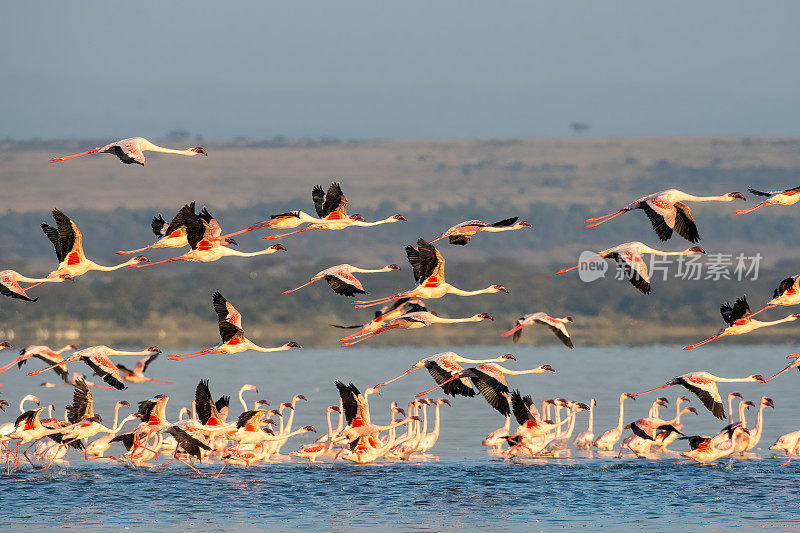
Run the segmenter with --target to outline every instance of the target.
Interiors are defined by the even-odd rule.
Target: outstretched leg
[[[753,207],[747,209],[741,210],[736,210],[733,212],[737,215],[740,215],[748,213],[753,211],[759,208],[767,205],[771,205],[771,202],[767,201],[765,201]]]
[[[78,157],[85,155],[99,152],[99,148],[95,148],[87,151],[71,155],[57,157],[50,160],[51,163],[64,161],[70,159]]]
[[[617,216],[625,213],[631,210],[630,208],[625,208],[615,212],[595,218],[591,218],[584,221],[587,225],[586,224],[585,229],[589,229],[598,226],[603,223],[608,221]]]

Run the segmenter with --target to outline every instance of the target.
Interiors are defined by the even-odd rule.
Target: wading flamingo
[[[617,426],[604,432],[597,437],[592,444],[600,450],[607,451],[612,451],[614,447],[621,437],[623,428],[624,402],[627,398],[635,399],[634,395],[627,393],[620,394],[619,405],[619,416]]]

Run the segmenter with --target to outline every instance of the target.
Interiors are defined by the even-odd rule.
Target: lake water
[[[654,461],[589,453],[568,458],[511,463],[488,454],[479,443],[487,433],[503,425],[503,419],[481,398],[456,398],[452,407],[442,406],[441,438],[431,451],[439,460],[366,465],[281,463],[260,465],[248,469],[228,467],[219,478],[198,475],[179,463],[164,469],[132,469],[83,460],[79,454],[69,455],[71,465],[40,473],[23,466],[10,477],[0,476],[0,528],[52,528],[161,530],[174,527],[221,531],[242,529],[403,530],[525,530],[677,527],[699,529],[730,527],[800,529],[797,501],[800,496],[800,459],[784,468],[767,448],[782,434],[799,429],[797,371],[792,370],[766,385],[754,383],[722,384],[721,394],[738,391],[757,404],[762,394],[774,400],[776,408],[764,411],[765,429],[755,459],[724,459],[714,466],[675,465],[675,457]],[[113,403],[123,398],[134,404],[161,392],[170,395],[168,418],[174,421],[181,406],[189,406],[198,380],[208,378],[213,396],[232,395],[230,420],[242,410],[235,395],[244,382],[258,386],[260,393],[244,393],[247,404],[264,397],[274,406],[302,392],[310,401],[298,403],[294,426],[311,424],[325,432],[324,408],[338,402],[333,380],[353,381],[361,390],[401,373],[417,360],[446,349],[360,347],[355,349],[293,350],[276,354],[245,353],[236,356],[212,355],[174,363],[162,356],[147,371],[154,378],[174,380],[174,385],[141,384],[120,392],[93,389],[97,410],[110,425]],[[519,360],[504,365],[517,370],[550,363],[558,372],[508,377],[510,386],[531,394],[537,402],[559,396],[584,402],[596,397],[595,435],[617,424],[619,393],[649,389],[687,371],[705,370],[724,377],[742,377],[756,373],[770,376],[786,364],[785,355],[799,350],[791,346],[741,346],[722,342],[685,353],[678,346],[582,348],[515,346],[453,348],[464,357],[488,358],[511,351]],[[0,421],[14,420],[20,396],[33,391],[45,404],[54,403],[59,413],[71,402],[71,388],[38,388],[44,374],[30,378],[15,369],[2,375],[2,397],[12,404]],[[405,406],[413,395],[434,386],[431,377],[422,369],[382,389],[382,395],[369,397],[374,419],[385,420],[392,399]],[[685,434],[715,434],[723,426],[686,390],[675,387],[659,391],[672,402],[661,416],[670,418],[677,395],[689,395],[700,416],[683,416]],[[626,402],[626,423],[646,415],[655,393]],[[284,453],[314,439],[303,434],[288,441]],[[588,417],[580,414],[575,432],[585,429]],[[216,473],[220,464],[199,466],[204,473]],[[40,363],[30,361],[22,370],[37,368]],[[687,450],[686,443],[675,443],[671,448]],[[752,426],[757,412],[749,411],[748,420]],[[13,350],[0,353],[10,359]]]

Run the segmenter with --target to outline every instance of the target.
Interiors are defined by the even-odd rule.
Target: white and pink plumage
[[[207,152],[202,147],[197,147],[184,150],[178,150],[161,147],[154,144],[142,137],[135,137],[117,141],[101,147],[97,147],[84,152],[65,156],[56,157],[50,160],[50,162],[59,162],[88,154],[99,153],[106,153],[116,155],[122,163],[145,165],[145,160],[144,151],[150,151],[188,156],[195,156],[201,154],[207,156]]]

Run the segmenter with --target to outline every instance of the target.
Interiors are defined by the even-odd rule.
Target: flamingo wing
[[[156,352],[143,358],[138,360],[135,368],[135,372],[142,374],[146,371],[149,365],[159,356],[160,352]]]
[[[45,234],[54,246],[57,256],[59,263],[63,261],[62,253],[59,241],[59,237],[57,228],[50,226],[45,223],[41,223],[40,226]],[[67,255],[63,253],[64,257]]]
[[[164,236],[168,236],[176,231],[181,230],[185,232],[187,227],[192,224],[197,224],[196,220],[198,216],[195,212],[195,202],[193,201],[189,204],[185,204],[173,218],[164,232]]]
[[[509,227],[513,225],[518,219],[518,217],[510,217],[512,218],[505,219],[491,224],[492,227]]]
[[[552,323],[548,321],[540,319],[537,319],[537,323],[538,322],[547,326],[566,346],[570,348],[575,348],[568,333],[565,327],[562,323]]]
[[[58,209],[54,207],[52,214],[57,223],[59,244],[62,253],[65,259],[72,252],[77,252],[82,259],[84,255],[82,245],[82,236],[77,227],[71,219]]]
[[[174,437],[178,444],[178,447],[191,456],[195,457],[198,461],[202,461],[202,454],[200,450],[212,451],[210,447],[196,438],[190,435],[184,430],[175,426],[171,426],[164,430],[164,431]]]
[[[534,405],[532,399],[528,394],[523,398],[520,391],[517,389],[512,392],[511,397],[511,409],[517,422],[521,425],[525,425],[527,422],[532,421],[538,426],[538,410],[535,417],[530,408]]]
[[[631,284],[641,292],[646,295],[650,294],[651,290],[647,268],[640,256],[634,254],[630,254],[630,258],[626,256],[625,252],[614,252],[608,255],[615,260],[623,269],[624,273]]]
[[[259,422],[264,417],[265,411],[261,409],[246,411],[241,414],[238,418],[237,423],[237,429],[245,428],[249,423],[257,427]]]
[[[474,397],[476,393],[465,378],[452,381],[441,387],[444,394],[452,396],[457,396]],[[445,369],[434,361],[428,361],[425,365],[431,376],[438,385],[440,385],[453,377],[454,373]],[[457,366],[462,368],[455,363],[450,363]]]
[[[92,358],[83,356],[82,359],[90,368],[108,384],[119,390],[127,388],[124,384],[117,368],[108,360],[102,361],[100,360],[96,361]]]
[[[800,276],[796,276],[788,278],[781,281],[778,288],[774,292],[773,298],[777,298],[792,288],[796,288],[795,286],[800,279]]]
[[[470,377],[473,384],[484,397],[489,404],[504,416],[510,416],[511,412],[508,399],[506,395],[509,391],[508,387],[493,377],[479,370],[473,369],[474,375]]]
[[[30,354],[31,357],[34,357],[43,361],[48,365],[52,365],[58,362],[63,362],[63,359],[57,354],[54,356],[49,354],[45,354],[41,352],[35,352]],[[68,372],[65,364],[61,364],[52,368],[53,371],[66,382],[68,382]]]
[[[771,193],[757,190],[751,187],[748,187],[748,191],[752,194],[760,196],[767,197],[772,196],[772,194]]]
[[[412,267],[414,278],[417,283],[421,283],[426,280],[437,271],[441,256],[433,245],[420,238],[417,242],[417,248],[410,246],[406,246],[406,252],[408,260]],[[441,259],[443,269],[443,259]]]
[[[330,274],[324,276],[325,280],[333,291],[338,294],[346,296],[353,297],[357,294],[366,294],[361,283],[353,276],[345,272],[338,272],[332,275]]]
[[[341,398],[345,416],[348,425],[350,425],[357,415],[358,411],[358,406],[357,397],[360,393],[351,382],[350,386],[345,385],[341,380],[337,380],[335,384],[339,392]]]
[[[34,302],[38,300],[39,297],[32,299],[26,295],[23,289],[12,275],[0,277],[0,294],[14,298]]]
[[[214,308],[218,316],[218,321],[226,321],[241,329],[241,314],[235,309],[233,305],[228,302],[217,290],[212,296]]]
[[[102,148],[98,151],[105,153],[112,153],[118,157],[123,164],[139,164],[144,166],[146,161],[140,145],[140,137],[122,140]]]
[[[644,201],[639,204],[650,220],[653,228],[662,242],[668,240],[672,237],[673,231],[670,222],[674,225],[675,210],[672,206],[672,211],[659,209],[658,212],[648,201]]]
[[[700,239],[698,230],[689,206],[681,202],[677,202],[674,204],[676,213],[674,225],[675,231],[681,236],[692,243],[697,243]]]
[[[752,313],[749,305],[746,299],[746,296],[743,295],[737,299],[733,306],[729,324],[732,324],[738,320],[743,319],[749,317]]]
[[[240,342],[244,341],[244,331],[240,328],[229,322],[224,320],[220,320],[218,324],[220,334],[223,344],[228,342],[235,337],[238,337]]]
[[[689,380],[682,377],[677,377],[677,382],[698,397],[706,408],[717,418],[721,420],[725,420],[725,415],[724,408],[715,383],[710,381],[707,382],[704,387],[694,384]]]
[[[152,230],[156,237],[162,238],[166,235],[165,229],[169,226],[163,218],[161,214],[156,215],[158,216],[153,217],[151,224]]]
[[[339,211],[344,219],[346,216],[346,210],[347,200],[338,183],[334,182],[330,186],[324,198],[324,202],[322,206],[322,216],[326,217],[335,211]]]
[[[83,378],[79,378],[75,380],[72,404],[68,412],[68,421],[73,424],[85,418],[90,418],[94,416],[93,409],[93,396]]]
[[[459,245],[463,246],[468,244],[471,239],[471,235],[452,235],[448,237],[450,245]]]

